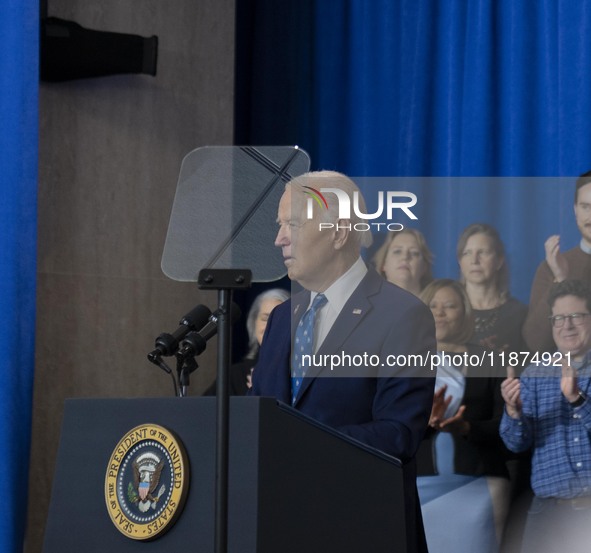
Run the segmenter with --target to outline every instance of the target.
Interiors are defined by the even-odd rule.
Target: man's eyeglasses
[[[591,314],[589,313],[572,313],[567,315],[557,315],[548,317],[551,322],[553,327],[558,328],[562,327],[564,324],[566,319],[570,319],[572,322],[572,324],[577,326],[583,324],[585,318]]]

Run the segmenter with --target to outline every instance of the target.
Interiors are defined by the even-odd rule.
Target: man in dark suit
[[[354,213],[349,220],[341,218],[336,193],[324,194],[328,207],[311,214],[307,198],[325,188],[342,190],[352,199],[355,192],[359,194],[359,209],[365,213],[365,205],[355,184],[343,174],[324,171],[304,175],[289,182],[279,204],[278,219],[279,229],[275,244],[281,248],[290,279],[298,282],[305,289],[274,310],[269,319],[253,378],[252,395],[272,396],[349,436],[398,458],[405,464],[405,495],[409,552],[426,551],[416,487],[414,457],[427,425],[432,406],[434,381],[428,357],[436,351],[434,323],[430,310],[413,295],[386,281],[374,271],[367,268],[360,256],[361,247],[371,243],[371,233],[354,229],[365,227]],[[328,362],[330,355],[340,355],[340,363],[336,366]],[[305,358],[305,353],[315,354],[314,361]],[[393,359],[406,366],[391,366]]]

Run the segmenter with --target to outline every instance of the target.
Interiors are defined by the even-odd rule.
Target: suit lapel
[[[370,269],[364,278],[357,287],[343,308],[321,346],[317,352],[317,356],[336,353],[343,350],[347,339],[365,318],[372,308],[372,304],[369,298],[373,295],[378,293],[381,287],[382,279],[376,272]],[[309,368],[303,382],[295,404],[296,406],[304,395],[316,377],[325,371],[330,373],[330,367],[322,366],[313,366]],[[292,321],[292,341],[295,326]],[[303,309],[307,308],[307,303]]]
[[[306,291],[299,293],[293,297],[292,301],[291,320],[291,343],[293,344],[295,338],[295,334],[296,328],[300,320],[306,311],[309,305],[310,301],[310,293]]]
[[[347,339],[362,321],[372,308],[372,305],[368,298],[361,294],[354,293],[346,303],[326,338],[322,344],[318,352],[319,354],[330,353],[334,353],[341,350]]]

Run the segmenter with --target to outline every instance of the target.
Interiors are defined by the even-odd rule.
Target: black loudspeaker
[[[158,36],[146,37],[129,34],[90,30],[74,22],[53,17],[41,18],[40,53],[40,80],[53,82],[96,77],[116,74],[133,73],[156,75],[158,43]]]

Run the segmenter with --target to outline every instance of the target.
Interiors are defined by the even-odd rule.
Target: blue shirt
[[[577,370],[578,388],[589,397],[581,406],[573,408],[560,390],[561,367],[540,367],[531,365],[525,370],[521,379],[521,398],[523,405],[521,419],[514,419],[504,412],[500,427],[500,435],[508,449],[514,452],[521,452],[533,447],[531,484],[535,494],[540,497],[571,498],[591,494],[591,381],[591,354],[588,353],[581,367]]]

